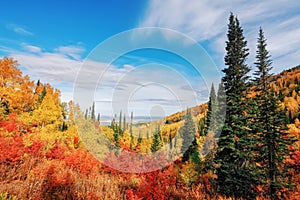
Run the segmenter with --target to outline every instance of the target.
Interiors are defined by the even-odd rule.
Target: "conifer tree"
[[[127,127],[126,120],[126,116],[124,112],[123,119],[123,130],[124,132],[127,128],[126,125]]]
[[[217,102],[218,108],[216,112],[217,114],[216,113],[217,122],[218,126],[215,135],[214,133],[215,137],[218,137],[220,134],[224,124],[226,113],[226,97],[224,85],[224,83],[221,79],[221,82],[219,84],[217,94]]]
[[[195,127],[192,116],[191,110],[189,109],[187,109],[185,117],[184,125],[180,128],[179,133],[181,137],[183,140],[182,144],[181,151],[183,154],[182,160],[183,162],[187,161],[191,159],[195,164],[200,165],[199,151],[198,146],[195,135],[196,132]]]
[[[134,138],[132,132],[130,134],[130,149],[133,150],[134,140]]]
[[[100,113],[98,113],[97,117],[97,121],[100,126]]]
[[[251,131],[248,126],[249,124],[248,117],[249,108],[248,104],[249,102],[246,97],[246,93],[249,87],[248,81],[250,77],[246,74],[251,70],[246,64],[248,53],[247,43],[243,35],[243,30],[240,25],[238,19],[231,13],[229,18],[228,31],[226,45],[226,54],[224,59],[227,66],[223,71],[225,75],[222,80],[224,84],[226,97],[226,113],[224,126],[220,135],[218,142],[218,149],[215,157],[216,171],[218,178],[216,182],[218,191],[222,194],[229,197],[251,199],[255,198],[257,194],[255,188],[258,183],[255,166],[253,166],[252,146],[254,142]]]
[[[133,112],[131,112],[130,123],[130,130],[129,128],[130,135],[130,139],[131,137],[130,142],[130,149],[133,149],[133,144],[134,140],[132,127],[133,125]]]
[[[171,158],[172,154],[173,142],[172,138],[173,140],[172,135],[170,132],[169,137],[169,142],[168,140],[169,144],[169,155]]]
[[[159,126],[157,126],[155,133],[153,137],[153,141],[151,147],[151,152],[155,152],[159,150],[162,146],[162,140]]]
[[[88,109],[85,110],[85,116],[84,114],[86,120],[88,117]]]
[[[120,111],[119,120],[118,132],[121,137],[123,136],[122,123],[122,111]]]
[[[113,134],[115,142],[115,146],[119,148],[120,147],[119,134],[117,133],[115,133]]]
[[[95,112],[95,102],[93,102],[92,107],[91,114],[91,118],[94,123],[96,119]]]
[[[217,98],[215,90],[213,83],[211,87],[210,94],[208,104],[208,110],[206,116],[206,123],[204,131],[204,136],[206,136],[209,130],[216,132],[217,130],[217,120],[216,116],[217,112]]]
[[[199,120],[198,125],[198,132],[200,136],[205,136],[205,131],[206,127],[205,122],[205,116]]]
[[[122,129],[122,111],[120,111],[119,118],[119,128]]]
[[[137,142],[138,142],[139,145],[141,143],[143,138],[142,139],[141,132],[139,130],[138,138]]]
[[[47,91],[46,92],[46,87],[44,86],[42,91],[40,95],[39,93],[38,99],[38,103],[41,103],[46,95]],[[39,82],[39,84],[40,84],[40,83]]]
[[[254,74],[255,76],[256,90],[258,94],[255,99],[258,105],[257,114],[256,129],[258,133],[260,147],[258,148],[259,152],[259,158],[258,159],[261,163],[261,170],[263,170],[262,174],[264,175],[263,182],[267,184],[269,189],[268,194],[272,200],[275,199],[279,199],[278,195],[278,189],[286,186],[286,181],[285,179],[287,176],[282,169],[285,166],[283,161],[289,153],[288,146],[293,142],[291,138],[289,138],[286,132],[286,115],[278,106],[279,99],[276,95],[274,91],[270,86],[271,68],[272,62],[269,53],[266,48],[267,46],[263,31],[260,27],[258,39],[255,64],[257,69]]]
[[[110,128],[115,132],[116,128],[116,124],[115,119],[114,117],[111,122]]]

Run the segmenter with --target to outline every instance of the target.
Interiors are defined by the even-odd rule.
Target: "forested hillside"
[[[85,111],[72,101],[67,103],[60,100],[60,91],[50,85],[23,75],[14,59],[5,57],[0,60],[0,199],[179,199],[300,199],[300,124],[299,117],[300,95],[300,67],[295,67],[273,76],[271,61],[263,31],[259,29],[255,70],[252,76],[246,60],[248,53],[247,44],[237,18],[231,14],[229,21],[228,39],[226,49],[224,76],[218,87],[212,86],[208,102],[174,114],[158,121],[140,124],[133,124],[134,113],[129,117],[120,111],[119,116],[112,120],[110,126],[101,126],[101,117],[95,113],[95,105],[91,101],[91,108]],[[128,152],[140,155],[153,154],[164,148],[166,150],[146,162],[138,157],[134,160],[128,156]],[[127,173],[136,168],[147,168],[150,164],[156,167],[154,171]],[[105,137],[111,142],[106,146],[97,145]],[[118,166],[121,159],[124,166]],[[120,167],[127,170],[118,171]],[[112,150],[114,145],[118,150]]]

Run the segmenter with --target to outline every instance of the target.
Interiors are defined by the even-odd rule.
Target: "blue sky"
[[[220,1],[216,0],[163,0],[151,0],[145,1],[139,0],[87,1],[62,1],[54,0],[37,1],[33,0],[21,1],[10,0],[1,2],[0,22],[0,56],[10,56],[18,60],[23,73],[30,75],[32,79],[47,82],[61,90],[63,101],[73,99],[73,87],[78,73],[93,51],[100,43],[117,34],[133,28],[153,27],[168,28],[182,33],[198,42],[207,52],[219,70],[224,67],[223,61],[228,19],[230,11],[237,15],[243,28],[250,52],[248,60],[249,66],[253,67],[257,34],[261,25],[268,40],[268,48],[272,56],[274,68],[273,72],[278,73],[285,69],[299,65],[300,45],[300,3],[296,0],[268,0],[264,1],[256,0],[251,1],[239,0]],[[186,92],[185,84],[173,82],[174,78],[166,73],[168,66],[170,71],[175,71],[178,79],[187,82],[191,87],[197,103],[205,102],[208,97],[208,91],[211,82],[217,82],[218,76],[201,77],[194,72],[191,66],[182,59],[163,51],[149,50],[144,49],[123,55],[113,62],[105,77],[104,82],[127,80],[141,80],[133,75],[144,76],[150,80],[157,81],[158,74],[152,73],[154,69],[165,76],[158,79],[164,83],[166,87],[159,86],[162,90],[158,92],[158,86],[152,85],[134,88],[134,91],[126,91],[132,93],[128,108],[133,109],[137,101],[141,109],[134,111],[139,115],[145,114],[149,116],[153,114],[153,107],[161,107],[166,115],[189,106],[192,102],[182,105],[174,103],[176,95]],[[112,84],[110,88],[102,89],[98,85],[94,99],[98,102],[108,102],[113,106],[112,99],[116,86]],[[111,107],[100,103],[97,106],[97,110],[107,116],[111,115]],[[166,34],[165,39],[171,41],[177,40]],[[130,86],[123,83],[123,89]],[[164,90],[175,86],[172,90]],[[157,67],[162,64],[167,67]],[[161,115],[161,113],[154,113],[154,115]],[[133,101],[134,97],[140,100]],[[149,35],[144,35],[150,39]],[[202,70],[206,70],[204,65]]]

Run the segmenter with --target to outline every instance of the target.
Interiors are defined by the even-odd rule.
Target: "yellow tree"
[[[37,107],[33,112],[33,122],[38,126],[44,127],[46,126],[51,129],[57,129],[62,123],[62,108],[60,105],[60,98],[59,100],[60,93],[59,91],[54,89],[48,84],[44,86],[46,93],[41,102],[37,106]]]
[[[4,116],[14,112],[16,113],[32,111],[33,107],[34,97],[33,93],[33,89],[34,83],[30,81],[29,76],[22,76],[22,72],[18,69],[18,65],[17,61],[16,61],[11,58],[5,57],[2,59],[0,59],[0,116],[4,117]]]

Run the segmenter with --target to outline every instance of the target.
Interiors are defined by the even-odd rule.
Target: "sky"
[[[126,1],[122,0],[102,1],[91,0],[65,1],[52,0],[38,1],[32,0],[22,1],[13,0],[1,2],[0,23],[0,57],[9,56],[17,60],[23,73],[30,75],[31,79],[49,83],[60,90],[62,101],[74,100],[82,103],[82,107],[86,107],[90,101],[95,101],[97,111],[109,120],[113,114],[122,110],[128,115],[132,110],[137,118],[152,120],[187,108],[207,101],[212,81],[217,87],[224,65],[225,45],[229,13],[233,12],[240,21],[250,52],[247,62],[250,67],[254,68],[256,44],[259,27],[263,28],[273,63],[273,72],[278,73],[285,69],[299,65],[300,45],[300,2],[296,0],[254,0],[250,1],[242,0],[230,0],[226,1],[210,0],[143,0],[134,0]]]

